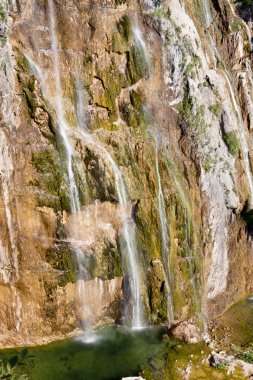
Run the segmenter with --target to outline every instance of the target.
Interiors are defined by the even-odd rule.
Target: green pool
[[[160,353],[164,348],[164,344],[162,340],[163,332],[161,328],[150,328],[138,331],[133,331],[120,327],[106,327],[95,334],[95,336],[56,342],[48,345],[28,349],[28,353],[23,361],[16,366],[16,371],[20,374],[27,374],[30,380],[118,380],[124,377],[137,375],[142,369],[147,367],[154,356]],[[8,350],[0,352],[0,359],[8,359],[18,354],[20,356],[21,349],[17,350]]]

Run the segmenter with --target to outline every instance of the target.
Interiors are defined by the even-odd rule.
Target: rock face
[[[133,302],[137,297],[142,305],[143,319],[148,323],[178,322],[194,316],[206,320],[220,313],[231,303],[252,291],[252,245],[247,235],[250,228],[243,216],[251,209],[253,198],[252,155],[251,149],[253,82],[249,35],[250,31],[226,0],[197,2],[173,0],[156,1],[148,0],[64,1],[53,0],[15,1],[0,3],[0,40],[1,46],[0,97],[0,316],[1,346],[36,344],[72,334],[76,327],[89,327],[113,321],[129,323],[126,310],[134,309]],[[136,251],[138,294],[132,295],[131,281],[133,273],[127,269],[125,252]],[[135,247],[126,247],[127,233]],[[73,209],[73,193],[78,199],[78,208]],[[121,199],[123,181],[126,203]]]

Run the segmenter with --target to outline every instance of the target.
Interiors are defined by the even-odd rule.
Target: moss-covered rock
[[[120,107],[121,112],[123,120],[130,126],[134,128],[144,129],[146,125],[147,121],[147,117],[144,106],[144,102],[143,95],[141,91],[137,91],[133,90],[130,93],[130,104],[128,103],[121,104]]]
[[[109,280],[119,276],[122,276],[122,265],[120,251],[118,244],[116,246],[113,244],[109,242],[105,248],[103,250],[101,255],[95,257],[94,259],[94,263],[92,276],[93,278],[97,277]]]
[[[36,175],[34,181],[31,183],[43,191],[38,193],[38,202],[40,206],[52,207],[55,211],[64,210],[70,211],[70,202],[67,185],[67,181],[66,176],[60,164],[59,157],[56,150],[51,149],[42,150],[32,152],[32,163],[36,170]]]
[[[227,146],[230,153],[235,156],[238,156],[240,152],[240,147],[239,142],[237,137],[236,132],[232,131],[224,134],[224,140]]]
[[[64,286],[70,282],[76,282],[76,270],[74,262],[74,255],[72,250],[65,244],[62,244],[56,248],[47,250],[45,257],[46,261],[55,269],[59,271],[59,283],[58,281],[59,286]]]

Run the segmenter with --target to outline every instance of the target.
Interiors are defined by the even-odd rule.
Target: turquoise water
[[[96,340],[90,339],[90,343],[80,340],[69,340],[58,342],[43,346],[28,349],[28,353],[24,361],[16,366],[16,371],[21,374],[27,373],[30,380],[118,380],[124,377],[137,375],[143,368],[147,368],[153,357],[161,352],[164,348],[164,344],[162,340],[163,331],[159,328],[150,328],[138,331],[131,331],[124,328],[116,327],[107,327],[100,331],[95,336]],[[8,359],[14,355],[20,353],[20,350],[9,350],[0,352],[0,358]]]

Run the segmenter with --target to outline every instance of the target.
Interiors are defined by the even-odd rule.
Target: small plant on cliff
[[[236,134],[237,133],[233,131],[225,134],[224,139],[225,142],[227,146],[230,153],[235,156],[239,156],[238,155],[240,151],[240,148],[238,140]]]
[[[237,32],[241,30],[242,26],[242,25],[240,21],[236,21],[232,22],[230,26],[232,31],[233,32]]]
[[[186,87],[184,97],[182,102],[178,104],[177,108],[181,116],[186,122],[188,126],[187,133],[193,139],[195,143],[200,143],[209,125],[205,121],[205,109],[204,105],[197,106],[196,102],[196,98],[190,96],[188,87]]]
[[[219,103],[215,103],[217,104],[214,104],[210,106],[209,105],[209,110],[217,117],[219,117],[221,110],[221,104]]]
[[[6,10],[6,8],[4,4],[0,2],[0,21],[5,21],[7,17]]]
[[[216,368],[221,370],[223,369],[227,369],[229,365],[230,364],[228,360],[224,360],[222,361],[218,363],[217,362]]]

